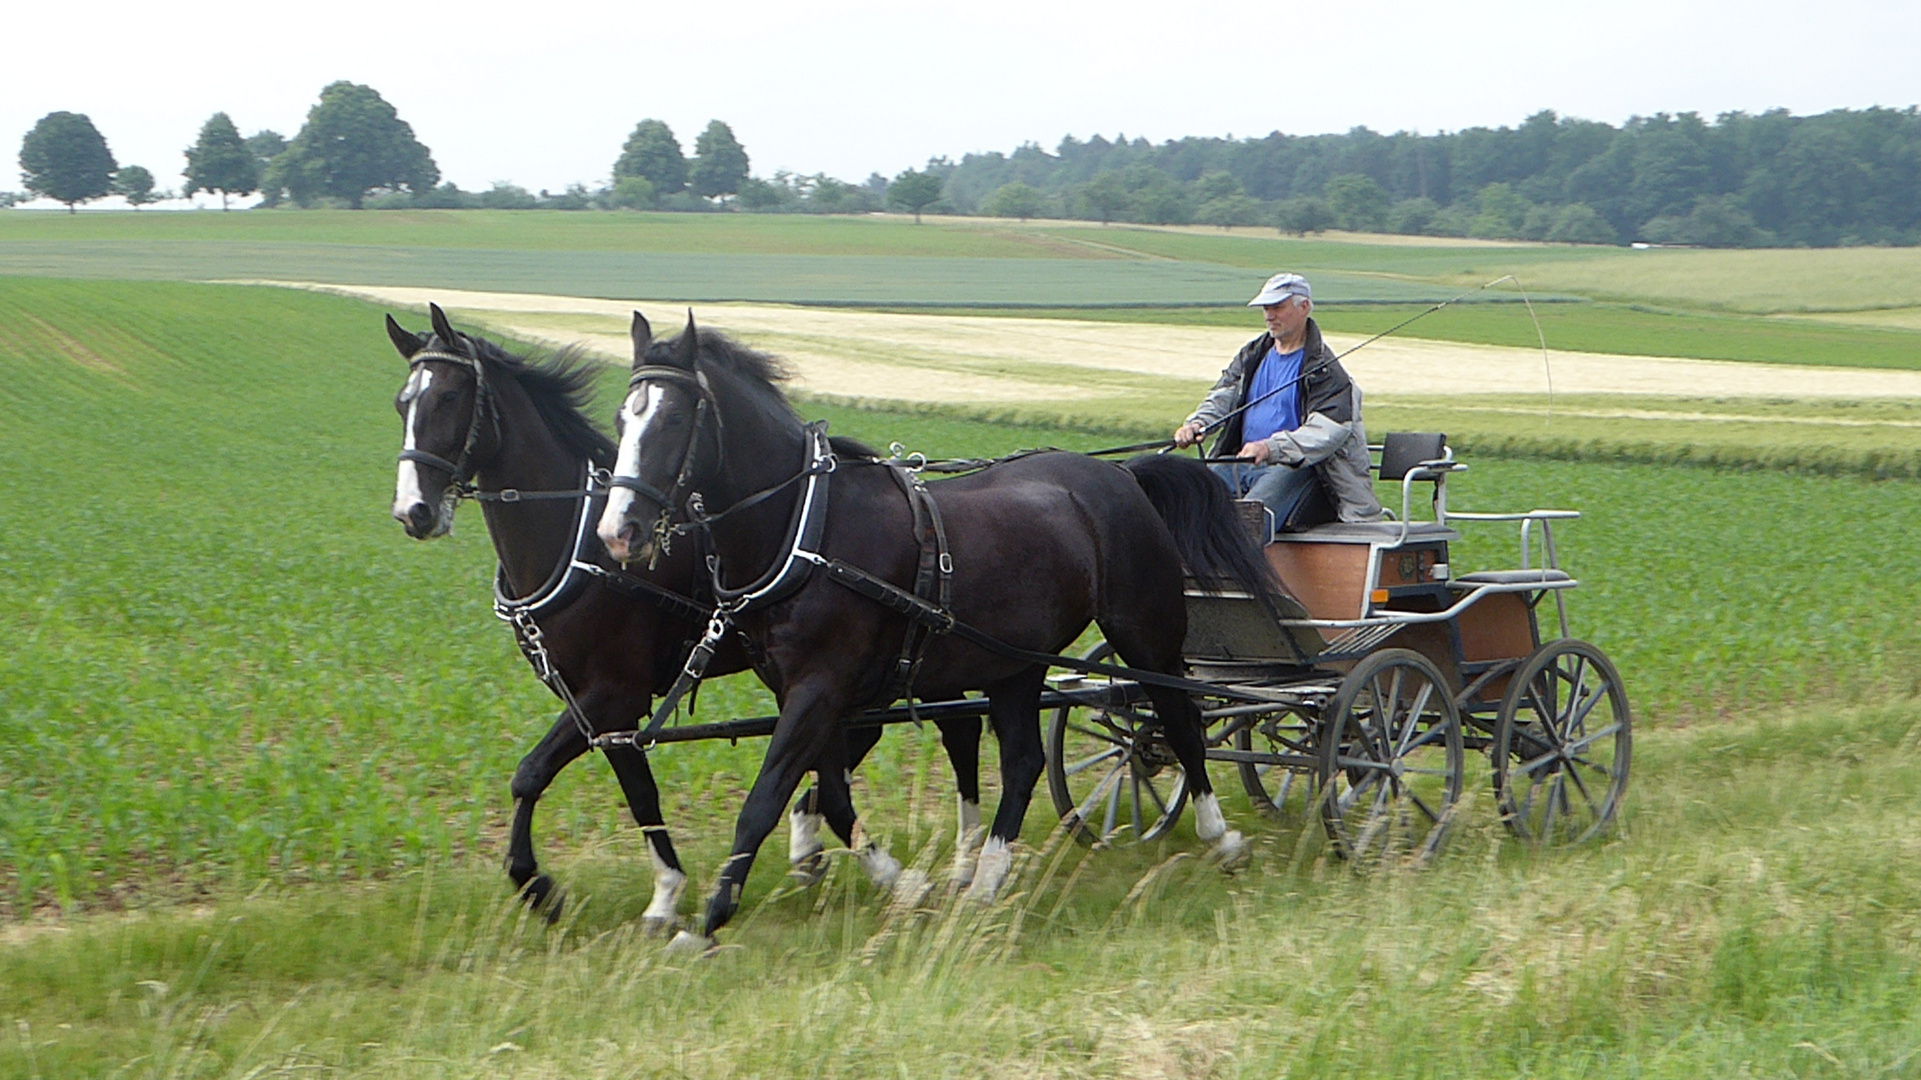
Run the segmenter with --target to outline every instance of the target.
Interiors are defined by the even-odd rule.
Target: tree
[[[1021,181],[1016,180],[1002,185],[990,194],[981,206],[982,212],[989,216],[1017,218],[1024,221],[1041,213],[1043,196],[1040,191]]]
[[[922,211],[942,198],[943,186],[942,179],[931,172],[919,172],[910,168],[898,175],[886,190],[886,199],[889,204],[899,206],[913,213],[916,224],[920,223]]]
[[[1392,202],[1391,196],[1372,178],[1364,174],[1350,173],[1331,178],[1325,185],[1324,196],[1340,228],[1360,232],[1379,232],[1385,227]]]
[[[1283,201],[1277,206],[1274,220],[1279,231],[1303,237],[1310,232],[1319,233],[1332,226],[1334,222],[1332,211],[1323,199],[1316,197],[1300,197]]]
[[[1548,231],[1546,239],[1554,242],[1604,244],[1618,243],[1617,233],[1602,215],[1585,203],[1576,202],[1562,207],[1552,228]]]
[[[1127,188],[1116,171],[1104,171],[1080,188],[1076,194],[1089,211],[1105,225],[1114,220],[1127,214],[1133,204],[1133,195]]]
[[[719,120],[712,120],[696,141],[696,156],[689,171],[689,182],[694,194],[704,198],[712,198],[736,194],[749,175],[749,157],[727,124]]]
[[[608,203],[617,208],[640,210],[654,209],[658,200],[657,192],[651,181],[644,176],[631,175],[618,177],[607,197]]]
[[[305,123],[285,152],[276,159],[274,172],[297,202],[306,205],[323,195],[338,198],[359,210],[368,192],[380,188],[423,191],[436,185],[440,174],[427,148],[416,140],[411,126],[398,118],[397,111],[371,87],[339,80],[322,89],[320,102],[310,110]]]
[[[258,189],[260,182],[260,165],[226,112],[216,112],[203,126],[195,144],[184,152],[188,163],[184,175],[188,183],[182,195],[190,196],[199,191],[217,192],[222,195],[222,210],[227,211],[229,196],[248,194]]]
[[[1395,203],[1388,213],[1388,230],[1397,234],[1414,235],[1423,234],[1439,212],[1439,208],[1433,200],[1425,197],[1415,197]]]
[[[277,172],[273,167],[273,161],[286,150],[288,144],[285,138],[271,129],[264,129],[245,139],[245,144],[250,154],[254,157],[259,178],[258,189],[262,197],[259,206],[271,208],[278,205],[285,194],[284,182],[279,181]]]
[[[656,197],[680,191],[687,186],[688,164],[680,145],[667,124],[654,118],[641,121],[630,135],[613,167],[613,176],[617,182],[624,178],[644,178],[649,182]]]
[[[57,110],[41,118],[23,140],[20,158],[23,184],[29,192],[65,203],[72,214],[77,203],[108,196],[112,190],[112,177],[118,167],[104,139],[86,115]]]
[[[1262,209],[1259,204],[1244,194],[1237,193],[1210,200],[1202,205],[1195,214],[1199,221],[1226,229],[1236,226],[1249,226],[1259,224]]]
[[[165,192],[155,193],[154,180],[149,170],[137,165],[126,165],[117,170],[113,178],[113,191],[122,197],[137,210],[142,206],[167,197]]]

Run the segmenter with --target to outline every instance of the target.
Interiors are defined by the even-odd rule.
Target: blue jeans
[[[1279,465],[1260,466],[1225,463],[1217,463],[1208,466],[1237,497],[1256,499],[1266,505],[1273,514],[1275,531],[1284,530],[1289,519],[1299,505],[1313,490],[1318,479],[1314,468]]]

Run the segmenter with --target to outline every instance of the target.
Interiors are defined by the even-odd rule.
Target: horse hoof
[[[903,869],[900,863],[885,850],[877,846],[870,847],[858,857],[872,884],[883,891],[892,891],[901,877]]]
[[[714,939],[682,929],[670,941],[665,948],[666,954],[680,956],[697,956],[705,953],[714,946]]]
[[[824,851],[817,849],[811,853],[791,862],[788,877],[802,888],[810,888],[818,884],[826,875],[829,863]]]
[[[541,914],[549,924],[557,922],[565,903],[564,893],[557,889],[552,878],[545,874],[539,874],[522,886],[519,895],[530,911]]]
[[[1002,840],[990,839],[978,856],[975,878],[964,894],[967,900],[979,903],[990,904],[996,899],[1011,870],[1013,856]]]
[[[934,888],[933,883],[925,873],[916,869],[909,868],[901,872],[892,886],[888,909],[897,912],[911,910],[918,907]]]
[[[953,863],[950,875],[950,882],[953,887],[959,889],[965,889],[973,883],[976,873],[976,864],[974,859],[970,857],[966,858],[956,857]]]
[[[1223,834],[1209,853],[1209,860],[1215,862],[1224,873],[1233,874],[1246,866],[1250,860],[1251,848],[1240,831],[1231,829]]]

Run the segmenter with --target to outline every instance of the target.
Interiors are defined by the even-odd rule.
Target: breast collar
[[[827,513],[828,480],[837,465],[822,421],[806,425],[806,455],[800,475],[803,487],[789,522],[784,551],[753,584],[743,588],[727,588],[722,581],[722,568],[717,555],[708,558],[715,594],[721,607],[733,615],[774,604],[801,588],[816,566],[826,564],[818,551],[824,532]]]
[[[604,504],[608,490],[589,463],[583,465],[583,496],[578,501],[572,546],[541,587],[525,597],[516,598],[509,596],[504,566],[498,564],[494,582],[494,614],[503,621],[513,622],[517,615],[536,616],[572,601],[592,577],[604,576],[606,572],[596,561],[598,539],[591,527],[598,516],[594,506]]]

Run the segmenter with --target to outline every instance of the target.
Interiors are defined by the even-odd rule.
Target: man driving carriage
[[[1267,330],[1241,348],[1202,402],[1172,435],[1177,447],[1192,446],[1217,424],[1220,428],[1211,456],[1246,459],[1211,466],[1236,495],[1259,500],[1272,511],[1277,532],[1330,521],[1356,522],[1380,520],[1382,513],[1370,476],[1366,438],[1361,418],[1361,394],[1312,320],[1311,286],[1300,274],[1280,273],[1271,277],[1247,306],[1263,309]]]

